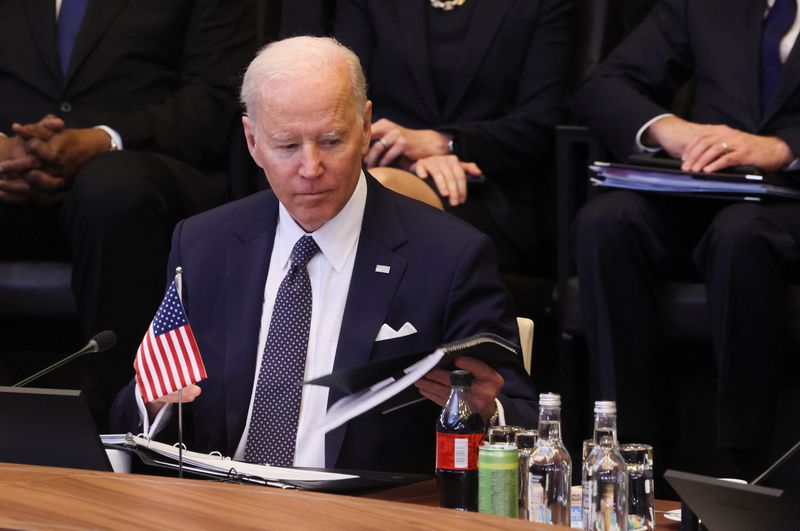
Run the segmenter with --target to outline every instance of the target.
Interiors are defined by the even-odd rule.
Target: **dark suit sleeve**
[[[561,118],[569,58],[571,2],[563,0],[543,0],[540,5],[534,29],[519,46],[527,46],[514,102],[510,104],[508,113],[498,118],[449,124],[438,129],[453,134],[460,145],[456,153],[463,160],[476,162],[486,174],[493,177],[534,168],[552,149],[553,129]]]
[[[104,123],[120,133],[126,149],[144,149],[169,155],[200,167],[218,158],[228,150],[228,139],[232,122],[239,113],[237,94],[241,74],[255,47],[255,28],[249,3],[243,0],[202,0],[193,3],[187,14],[184,34],[176,37],[182,39],[183,56],[175,80],[175,87],[169,96],[161,101],[128,109],[105,116]]]
[[[608,58],[605,62],[595,68],[580,85],[573,102],[573,109],[577,118],[587,123],[592,130],[599,134],[618,157],[623,158],[633,151],[637,132],[647,121],[662,113],[668,113],[675,91],[686,82],[692,74],[693,60],[687,30],[687,0],[662,0],[645,20]]]
[[[499,281],[496,263],[489,239],[481,234],[466,250],[461,259],[452,283],[447,308],[445,337],[447,342],[462,339],[481,332],[491,331],[519,345],[519,334],[509,294]],[[524,369],[521,359],[518,363],[501,367],[498,371],[504,378],[504,386],[499,398],[504,407],[507,423],[529,427],[536,427],[538,417],[538,404],[532,381]]]

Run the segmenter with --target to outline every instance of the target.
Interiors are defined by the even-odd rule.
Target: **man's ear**
[[[245,136],[249,153],[258,166],[264,168],[260,160],[260,155],[256,147],[256,124],[247,116],[245,115],[241,117]]]
[[[368,100],[366,103],[365,110],[363,117],[363,143],[361,153],[363,158],[369,151],[371,138],[372,106],[372,102]]]

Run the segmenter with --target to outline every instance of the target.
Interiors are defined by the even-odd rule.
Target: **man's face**
[[[338,214],[352,195],[359,177],[362,159],[369,147],[371,113],[371,104],[368,104],[362,123],[352,100],[347,70],[343,67],[337,71],[333,69],[311,79],[293,79],[269,81],[265,90],[258,96],[258,110],[256,116],[242,118],[250,153],[258,165],[264,169],[272,190],[297,223],[308,232],[314,231]]]

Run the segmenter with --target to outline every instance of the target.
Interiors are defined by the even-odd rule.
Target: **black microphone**
[[[115,344],[117,339],[116,335],[113,331],[107,330],[98,333],[81,349],[34,374],[12,385],[12,387],[22,387],[44,375],[68,363],[83,354],[101,352],[111,348]]]

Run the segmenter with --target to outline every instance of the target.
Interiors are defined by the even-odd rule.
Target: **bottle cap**
[[[541,408],[541,406],[554,407],[561,407],[561,402],[560,395],[553,393],[541,393],[539,396],[539,404]]]
[[[615,401],[596,401],[594,408],[594,413],[611,414],[616,414],[616,405]]]
[[[470,386],[473,380],[473,376],[471,372],[466,370],[455,370],[450,373],[450,382],[452,386]]]

